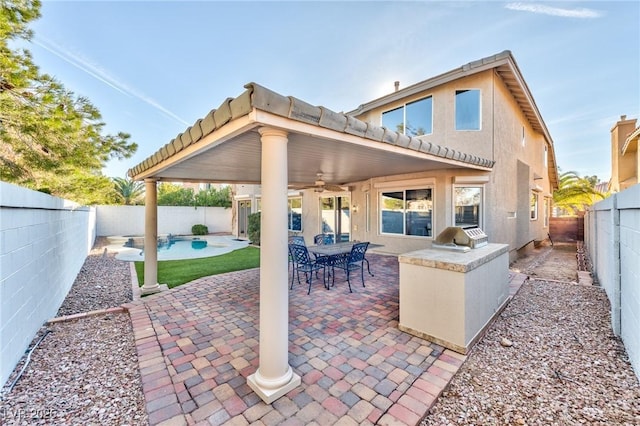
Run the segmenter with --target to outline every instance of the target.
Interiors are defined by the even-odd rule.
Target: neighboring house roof
[[[640,136],[640,126],[635,128],[635,129],[626,139],[621,150],[622,155],[624,155],[628,152],[626,151],[633,152],[637,151],[637,147]]]
[[[404,88],[390,94],[361,105],[356,109],[347,113],[356,116],[385,105],[425,91],[444,84],[491,69],[495,70],[509,90],[533,129],[543,135],[550,148],[549,153],[550,179],[553,187],[557,189],[559,180],[557,172],[557,167],[553,145],[553,141],[527,85],[512,54],[508,49],[500,53],[474,61],[455,69]]]
[[[347,114],[335,112],[323,107],[311,105],[291,96],[286,97],[254,83],[244,85],[247,90],[235,98],[228,98],[216,109],[197,121],[152,155],[131,169],[128,174],[135,179],[155,177],[168,180],[179,177],[161,173],[163,167],[168,167],[170,163],[188,160],[226,142],[242,142],[241,134],[247,135],[256,134],[255,128],[265,125],[273,125],[297,132],[301,135],[306,134],[315,144],[316,150],[336,149],[337,143],[369,146],[373,149],[384,150],[397,157],[406,156],[411,152],[421,154],[420,159],[432,161],[441,166],[464,167],[480,170],[491,170],[495,161],[464,153],[361,121]],[[254,174],[246,182],[259,180]],[[314,126],[306,130],[302,129],[302,124]],[[243,153],[249,156],[251,150],[245,149]],[[387,162],[393,163],[393,155]],[[308,131],[314,131],[313,138]],[[204,175],[197,178],[203,181]],[[258,114],[262,111],[268,114]]]

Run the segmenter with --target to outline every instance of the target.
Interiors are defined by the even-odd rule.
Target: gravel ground
[[[100,315],[43,326],[32,343],[31,348],[44,336],[32,353],[30,361],[11,392],[3,395],[0,405],[0,425],[144,425],[148,424],[138,366],[137,357],[129,315],[125,313]],[[118,306],[132,299],[128,264],[114,259],[114,254],[104,254],[104,241],[99,239],[88,257],[69,294],[58,312],[59,316]],[[7,390],[24,366],[26,356],[15,369],[3,391]]]
[[[576,247],[544,247],[514,264],[512,268],[531,276],[479,343],[472,350],[468,359],[421,425],[476,424],[579,424],[640,425],[640,387],[627,359],[622,343],[612,333],[609,320],[609,302],[600,287],[575,285]],[[147,421],[130,321],[127,314],[107,314],[42,327],[33,343],[46,334],[33,353],[30,362],[11,393],[5,395],[0,406],[0,425],[146,425]],[[104,242],[99,239],[57,315],[64,315],[117,306],[131,299],[131,291],[128,264],[114,260],[112,253],[104,254]],[[21,362],[10,379],[10,384],[22,366]]]
[[[103,237],[98,237],[90,254],[85,261],[68,295],[58,311],[57,316],[61,316],[119,306],[132,300],[131,280],[129,263],[117,260],[114,253],[106,253],[106,246],[109,242]]]
[[[488,425],[504,424],[539,425],[599,424],[604,425],[640,425],[640,385],[630,366],[623,344],[612,332],[610,324],[609,302],[603,290],[595,286],[586,286],[563,280],[573,276],[571,268],[575,269],[575,247],[542,248],[537,255],[526,258],[512,267],[526,273],[537,272],[523,286],[478,344],[472,350],[467,360],[421,425],[438,425],[461,424]]]

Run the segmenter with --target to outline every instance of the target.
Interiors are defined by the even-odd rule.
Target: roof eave
[[[625,155],[627,150],[631,145],[631,144],[634,140],[637,144],[637,142],[640,137],[640,126],[639,126],[627,137],[621,150],[622,155]]]
[[[186,146],[184,146],[171,155],[165,158],[157,155],[169,146],[175,145],[181,134],[154,154],[133,168],[129,170],[128,174],[132,179],[137,181],[149,178],[155,178],[163,171],[181,162],[189,159],[208,149],[226,142],[238,135],[258,126],[255,119],[255,109],[253,111],[228,123]],[[173,182],[177,179],[169,179]],[[163,180],[161,177],[157,180]]]
[[[552,187],[557,190],[559,183],[553,140],[532,95],[512,54],[508,49],[498,54],[474,61],[453,70],[415,84],[361,105],[356,109],[346,114],[357,116],[374,109],[464,77],[493,69],[498,73],[507,71],[510,77],[515,80],[517,86],[508,87],[532,127],[543,135],[550,149],[550,163],[553,167],[550,177]],[[505,75],[500,76],[505,82]]]
[[[507,62],[512,56],[510,51],[506,50],[498,54],[469,63],[457,68],[391,93],[361,105],[354,110],[347,112],[347,114],[356,116],[385,105],[405,98],[458,79],[494,68],[499,65]]]

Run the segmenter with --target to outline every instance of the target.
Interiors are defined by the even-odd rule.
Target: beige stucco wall
[[[545,163],[545,145],[548,153],[552,148],[547,146],[544,136],[534,130],[501,80],[496,76],[494,88],[494,158],[496,162],[492,175],[492,185],[489,191],[487,202],[491,210],[493,228],[491,233],[497,241],[510,244],[512,250],[522,248],[531,242],[547,239],[549,223],[545,224],[544,215],[545,197],[551,206],[552,192],[549,176],[549,163]],[[532,189],[538,196],[537,219],[530,219],[530,198]],[[516,213],[514,218],[512,212]]]
[[[361,182],[348,183],[351,200],[351,238],[383,245],[377,251],[397,254],[430,247],[433,238],[381,234],[378,206],[381,191],[414,187],[432,187],[434,207],[432,230],[435,237],[446,227],[454,224],[453,201],[454,181],[483,181],[469,184],[483,187],[483,229],[489,237],[490,242],[509,244],[509,259],[515,260],[518,250],[547,237],[548,227],[544,219],[545,198],[550,199],[552,190],[544,157],[545,137],[533,129],[503,82],[493,71],[489,70],[423,92],[365,113],[357,118],[380,126],[382,113],[406,103],[433,95],[433,133],[422,137],[424,140],[495,161],[492,172],[463,169],[426,170],[420,173],[381,177]],[[481,89],[481,129],[477,131],[455,131],[455,91],[462,89]],[[299,191],[303,198],[303,235],[308,243],[313,242],[313,236],[321,232],[320,208],[319,197],[332,195],[328,192],[319,194],[311,190]],[[536,190],[539,199],[537,220],[530,220],[530,198],[532,189]]]
[[[495,165],[484,186],[484,229],[492,242],[510,244],[510,260],[516,259],[516,251],[533,242],[547,238],[548,226],[545,222],[545,198],[550,206],[552,190],[549,178],[549,169],[545,162],[545,137],[533,129],[502,80],[490,70],[449,83],[373,110],[364,114],[360,118],[377,125],[381,124],[381,113],[427,96],[433,96],[433,131],[431,135],[422,136],[425,140],[493,160]],[[435,178],[434,221],[434,236],[453,223],[453,176],[481,175],[486,173],[472,171],[444,170],[384,179],[406,180]],[[481,89],[481,129],[477,131],[455,131],[455,91],[462,89]],[[371,233],[353,232],[356,239],[369,239],[383,244],[391,252],[401,252],[429,246],[431,240],[418,237],[383,236],[378,233],[378,218],[372,204]],[[530,196],[533,188],[538,195],[538,209],[537,220],[530,219]],[[374,181],[354,185],[358,188],[369,184],[372,202],[377,202],[378,196]],[[356,191],[352,195],[356,201],[365,197]],[[547,146],[549,152],[553,147]]]
[[[372,110],[356,118],[380,126],[382,122],[382,113],[398,107],[404,104],[430,96],[433,98],[433,134],[421,136],[421,138],[429,142],[449,147],[467,153],[490,159],[492,158],[492,147],[491,142],[493,138],[492,113],[492,79],[493,74],[490,70],[481,73],[460,79],[455,81]],[[481,129],[477,131],[455,131],[455,90],[481,89]]]

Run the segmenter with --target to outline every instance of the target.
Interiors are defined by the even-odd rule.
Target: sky
[[[132,159],[110,161],[102,171],[109,177],[125,177],[128,169],[138,164],[229,97],[240,96],[246,83],[254,82],[282,94],[337,111],[348,111],[393,91],[396,79],[402,88],[459,67],[470,62],[508,50],[512,52],[551,135],[560,171],[577,171],[581,176],[596,175],[604,182],[611,177],[610,129],[621,116],[640,117],[640,1],[564,1],[524,2],[480,1],[464,2],[420,1],[277,2],[165,1],[43,1],[41,18],[30,25],[35,34],[28,47],[41,71],[54,76],[75,94],[87,97],[102,113],[106,133],[127,132],[140,147]]]

